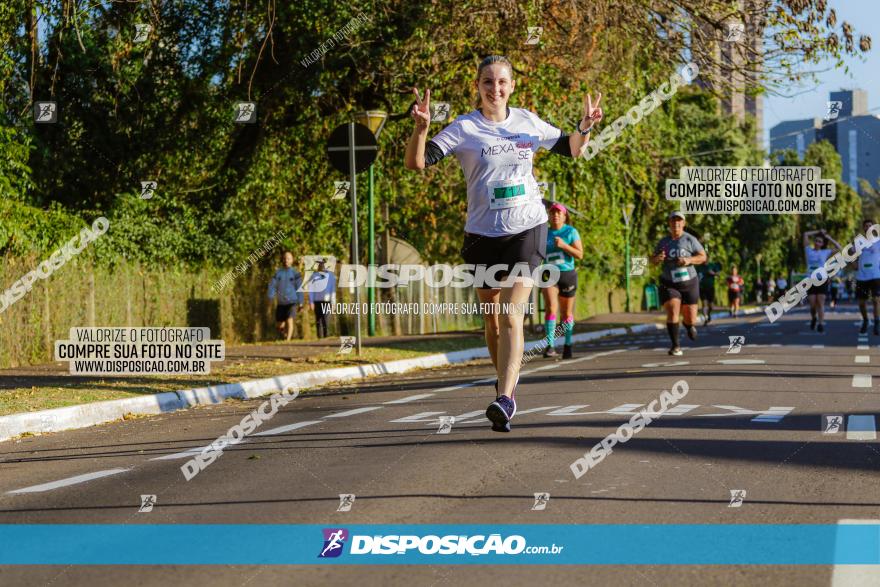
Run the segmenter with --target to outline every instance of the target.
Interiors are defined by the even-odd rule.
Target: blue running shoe
[[[492,423],[492,430],[498,432],[510,432],[510,421],[516,412],[516,403],[512,398],[501,395],[486,409],[486,416]]]

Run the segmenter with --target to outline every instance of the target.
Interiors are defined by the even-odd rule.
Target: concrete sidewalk
[[[319,340],[268,341],[260,343],[226,346],[226,361],[258,361],[276,359],[286,359],[292,362],[302,362],[325,353],[337,351],[340,345],[340,337],[329,337]],[[42,385],[61,385],[74,381],[78,383],[108,379],[101,376],[83,376],[69,375],[69,362],[53,362],[37,365],[25,366],[0,370],[0,390],[30,386],[29,377],[39,377]],[[433,334],[393,336],[362,337],[363,348],[380,347],[405,347],[414,342],[448,340],[474,340],[474,346],[484,345],[482,330],[456,331]],[[575,333],[588,332],[625,324],[637,324],[663,320],[663,313],[655,312],[601,314],[579,321],[575,324]],[[532,332],[527,329],[526,338],[536,338],[542,336],[539,331]]]
[[[180,390],[132,398],[96,402],[0,417],[0,442],[24,434],[39,434],[89,426],[112,421],[131,415],[144,415],[164,413],[199,405],[220,403],[228,399],[252,399],[285,390],[300,391],[333,383],[356,380],[371,376],[435,367],[487,358],[488,354],[480,332],[474,331],[412,337],[379,337],[366,340],[365,345],[402,344],[425,338],[462,337],[475,340],[473,348],[381,363],[311,371],[256,380]],[[578,343],[605,337],[663,329],[664,314],[659,313],[615,314],[599,316],[577,323],[573,342]],[[228,349],[227,358],[234,352],[236,357],[278,357],[280,350],[319,354],[336,346],[328,338],[326,343],[297,342],[265,345],[247,345]],[[527,333],[526,352],[544,345],[539,335]],[[57,364],[53,366],[61,380],[65,378],[63,373]],[[744,314],[756,314],[760,309],[750,307]],[[67,382],[83,378],[67,375]],[[716,312],[713,316],[724,317],[727,312]],[[26,374],[9,378],[27,378]],[[563,341],[557,337],[556,345]]]

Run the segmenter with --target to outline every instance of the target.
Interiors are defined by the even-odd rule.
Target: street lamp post
[[[375,316],[372,310],[375,299],[374,279],[375,271],[375,227],[374,218],[375,214],[374,199],[374,175],[373,164],[369,169],[368,206],[368,300],[370,311],[368,315],[368,335],[373,337],[376,333],[375,324]],[[378,139],[388,117],[387,112],[379,110],[372,110],[355,113],[355,117],[357,121],[370,129]]]
[[[628,203],[623,210],[623,215],[625,227],[625,281],[626,291],[625,310],[628,314],[630,311],[630,274],[631,270],[630,243],[630,219],[635,206],[633,203]]]

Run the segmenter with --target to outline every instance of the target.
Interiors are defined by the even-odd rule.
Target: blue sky
[[[828,71],[818,74],[818,84],[810,82],[799,87],[790,87],[787,93],[793,97],[766,96],[764,103],[764,134],[765,148],[769,143],[769,129],[781,121],[817,117],[822,117],[825,113],[829,92],[841,89],[865,89],[868,93],[868,107],[872,114],[880,114],[880,0],[829,0],[829,5],[836,10],[838,18],[838,30],[841,22],[845,20],[853,25],[856,35],[856,43],[859,35],[866,34],[872,37],[873,49],[867,53],[864,61],[854,58],[846,58],[846,64],[849,68],[849,74],[842,69],[833,69],[834,63],[827,63],[817,68]]]

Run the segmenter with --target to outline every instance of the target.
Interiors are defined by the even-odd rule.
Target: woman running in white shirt
[[[509,270],[500,273],[500,289],[477,283],[479,301],[500,310],[499,304],[513,304],[520,309],[527,301],[534,284],[521,270],[524,264],[530,276],[544,262],[548,219],[532,169],[533,156],[541,147],[571,159],[579,156],[587,141],[591,128],[602,119],[599,93],[594,104],[589,93],[584,99],[584,113],[577,129],[567,136],[529,110],[507,106],[515,87],[512,65],[505,56],[488,56],[480,63],[474,84],[479,94],[478,109],[457,118],[431,139],[427,140],[430,119],[430,90],[426,90],[423,99],[415,87],[416,103],[412,110],[415,127],[407,145],[405,163],[408,169],[420,170],[454,154],[461,165],[467,185],[468,206],[462,255],[467,263],[478,266],[505,265]],[[487,346],[498,377],[495,400],[485,411],[494,431],[508,432],[516,407],[514,396],[524,348],[523,317],[522,310],[510,313],[491,313],[484,316]]]
[[[823,230],[816,230],[804,232],[803,239],[808,273],[812,274],[823,266],[828,259],[835,251],[824,247],[830,242],[839,251],[842,247]],[[808,294],[811,316],[810,330],[816,329],[819,333],[824,332],[824,302],[829,288],[827,276],[825,282],[821,285],[809,287]],[[816,235],[813,239],[813,247],[810,247],[810,238]]]

